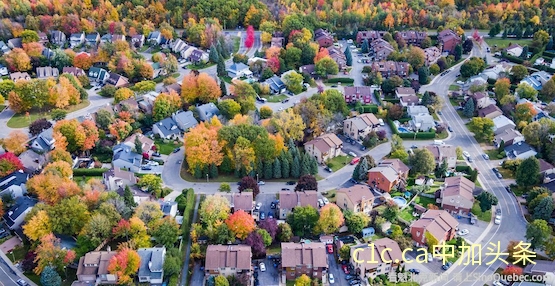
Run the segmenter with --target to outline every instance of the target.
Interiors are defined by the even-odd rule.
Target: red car
[[[352,165],[353,165],[357,164],[360,160],[360,159],[359,157],[355,157],[355,159],[354,157],[350,163]]]
[[[345,274],[349,274],[349,273],[347,265],[341,265],[341,267],[342,269]]]
[[[333,246],[331,245],[326,245],[328,253],[331,254],[333,253]]]

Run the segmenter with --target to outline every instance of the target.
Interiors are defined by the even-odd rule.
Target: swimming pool
[[[402,127],[399,127],[397,128],[398,132],[403,133],[409,133],[409,132],[406,128]]]
[[[405,198],[398,196],[394,197],[391,199],[397,204],[399,208],[402,208],[407,205],[407,200]]]

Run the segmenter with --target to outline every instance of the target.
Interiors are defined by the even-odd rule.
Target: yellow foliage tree
[[[49,216],[45,210],[39,210],[23,227],[23,231],[26,236],[31,240],[36,241],[52,232],[52,228]]]
[[[213,120],[209,123],[200,124],[195,127],[190,129],[186,134],[184,138],[184,144],[187,163],[191,174],[195,175],[196,169],[201,169],[212,164],[219,166],[223,160],[223,153],[222,151],[223,143],[218,141],[218,131],[221,127],[221,123]]]
[[[23,153],[26,149],[27,142],[29,141],[29,137],[24,133],[22,131],[16,130],[9,133],[8,137],[4,139],[0,139],[0,145],[7,151],[15,154],[16,155]]]

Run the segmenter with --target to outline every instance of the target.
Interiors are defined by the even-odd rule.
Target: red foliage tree
[[[280,63],[278,58],[277,57],[273,57],[269,59],[268,58],[267,63],[268,67],[273,71],[271,72],[277,73],[279,71],[280,67]]]
[[[93,64],[92,59],[89,55],[85,53],[82,53],[74,57],[73,63],[74,65],[75,66],[84,70],[88,70],[92,65]]]
[[[266,249],[264,243],[264,242],[261,236],[258,232],[251,232],[247,237],[244,243],[250,246],[251,246],[252,251],[255,258],[265,257],[266,253]]]
[[[252,25],[248,25],[246,33],[247,33],[245,41],[245,47],[249,48],[249,49],[253,46],[254,42],[254,29]]]
[[[270,235],[272,237],[272,241],[274,239],[277,233],[278,229],[277,221],[276,220],[272,218],[268,218],[268,219],[260,221],[259,224],[259,228],[262,229],[266,230]]]
[[[502,271],[502,275],[522,275],[523,271],[524,270],[520,267],[513,265],[509,265]]]
[[[3,177],[17,170],[23,169],[23,165],[19,158],[12,153],[8,152],[5,153],[1,155],[0,156],[0,177]]]
[[[248,189],[252,190],[253,194],[253,196],[255,199],[260,192],[259,187],[257,182],[254,178],[249,176],[246,176],[242,178],[238,189],[241,192]]]

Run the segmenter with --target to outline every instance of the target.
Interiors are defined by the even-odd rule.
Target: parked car
[[[262,205],[261,201],[260,203],[259,201],[255,206],[255,210],[260,210],[260,209]]]
[[[324,203],[322,199],[318,199],[317,202],[319,207],[323,207],[324,205]]]
[[[268,212],[268,218],[273,218],[274,217],[273,212],[269,211],[271,212]]]
[[[438,115],[442,115],[442,112],[440,111],[437,112]]]
[[[360,158],[358,157],[356,157],[352,159],[350,163],[352,165],[353,165],[357,164],[360,160]]]
[[[416,149],[419,147],[416,145],[411,145],[410,149],[411,148],[412,149]]]
[[[501,209],[500,208],[496,208],[496,215],[501,215]]]
[[[473,161],[472,157],[469,157],[467,158],[469,163],[473,163]]]
[[[345,279],[349,281],[350,280],[354,279],[355,277],[354,275],[350,275],[348,271],[348,269],[346,265],[343,265],[341,266],[345,274],[347,274],[346,277],[345,275]]]
[[[467,151],[463,151],[463,156],[466,157],[470,157],[470,155]]]
[[[288,99],[284,99],[284,101],[283,99],[281,103],[286,103],[290,100]]]
[[[290,189],[288,188],[283,188],[280,190],[285,191],[290,191]]]
[[[260,212],[260,217],[259,215],[260,220],[265,220],[266,216],[264,212]]]
[[[334,284],[335,282],[334,277],[332,273],[331,272],[328,276],[328,280],[330,284]]]
[[[141,167],[141,170],[152,170],[152,167],[149,165],[145,165]]]
[[[182,149],[180,147],[175,149],[174,148],[173,153],[176,153],[180,151]]]
[[[152,155],[154,157],[161,157],[161,156],[159,152],[153,152]]]
[[[326,246],[327,250],[329,254],[332,254],[333,252],[333,246],[329,244],[327,245]]]
[[[352,286],[362,283],[361,282],[360,278],[356,278],[352,280],[348,283],[351,285]]]
[[[326,172],[332,173],[333,171],[330,167],[325,167],[324,170],[328,171]]]
[[[182,163],[182,160],[178,160],[177,163],[179,165],[183,164]]]
[[[468,234],[469,234],[469,233],[468,229],[464,229],[460,230],[457,234],[460,236],[464,236]]]
[[[453,132],[452,128],[450,127],[452,126],[448,126],[447,128],[449,132]]]
[[[285,183],[288,185],[294,185],[297,183],[294,181],[289,181]]]
[[[497,226],[498,225],[501,223],[501,215],[496,215],[495,218],[494,222]]]
[[[482,155],[482,156],[485,160],[489,160],[489,155],[485,154]]]
[[[409,269],[408,272],[411,273],[416,274],[416,275],[420,274],[420,270],[416,269]]]
[[[506,191],[510,193],[511,191],[511,190],[510,186],[505,186]]]
[[[25,286],[29,285],[26,281],[22,279],[18,279],[17,282],[17,284],[21,286]]]
[[[449,267],[453,264],[450,262],[448,262],[442,266],[442,269],[445,270],[449,269]]]
[[[265,181],[260,181],[259,180],[258,185],[265,185]]]
[[[259,268],[261,272],[265,272],[266,270],[265,264],[266,263],[262,262],[259,264]]]
[[[329,203],[329,202],[328,198],[324,197],[322,199],[324,203],[324,205],[330,204]]]
[[[357,157],[356,153],[355,153],[351,151],[351,152],[348,153],[348,155],[353,157]]]
[[[366,147],[365,146],[361,146],[360,150],[363,151],[367,150],[366,149]]]

